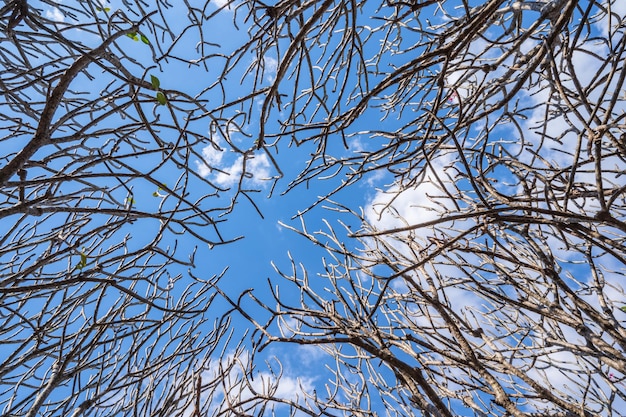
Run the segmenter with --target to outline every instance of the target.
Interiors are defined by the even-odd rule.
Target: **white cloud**
[[[270,175],[270,164],[269,159],[266,154],[257,154],[251,156],[248,160],[248,167],[253,176],[252,181],[258,185],[263,181],[268,179]]]
[[[219,165],[222,161],[224,154],[224,150],[218,145],[222,142],[217,140],[217,144],[212,144],[207,146],[202,149],[202,153],[204,160],[209,164],[215,165]]]
[[[322,346],[314,345],[298,345],[297,348],[297,355],[299,360],[305,365],[310,366],[314,365],[318,362],[327,357],[326,352],[322,348]]]
[[[235,4],[234,0],[213,0],[213,4],[219,9],[222,8],[227,11],[232,11]]]
[[[453,104],[457,104],[473,95],[479,84],[483,83],[487,76],[485,72],[476,68],[472,67],[451,72],[446,75],[446,85],[450,88],[448,102]],[[486,40],[476,40],[470,46],[467,52],[472,56],[479,56],[483,59],[492,57],[493,53],[485,55],[484,51],[488,49]],[[467,66],[462,64],[463,60],[467,59],[467,56],[463,55],[451,63],[451,65],[465,67]]]
[[[300,330],[302,322],[298,318],[294,317],[286,316],[279,316],[277,322],[278,328],[280,332],[282,337],[290,337],[296,334]]]
[[[56,8],[49,9],[45,11],[45,17],[51,20],[59,22],[63,22],[64,20],[64,16],[61,11],[58,8],[54,7]]]
[[[349,150],[353,153],[361,153],[367,150],[366,144],[360,135],[350,138],[349,143],[348,141]]]
[[[220,146],[221,141],[218,138],[214,143],[209,145],[205,146],[202,150],[203,161],[195,161],[199,174],[204,178],[208,177],[213,171],[212,167],[213,168],[220,166],[224,155],[224,150]]]
[[[266,154],[251,154],[244,156],[240,155],[231,165],[224,166],[219,173],[215,176],[214,180],[219,186],[229,187],[235,185],[240,179],[243,174],[247,179],[256,185],[262,185],[264,180],[268,179],[270,175],[270,163]],[[245,170],[245,174],[243,173],[244,165],[244,159],[246,163]]]
[[[204,178],[207,178],[222,187],[229,187],[234,185],[240,181],[242,175],[244,175],[245,179],[255,185],[261,185],[271,176],[270,167],[270,162],[268,156],[263,153],[248,153],[238,156],[233,160],[222,146],[224,141],[216,136],[211,144],[205,146],[202,150],[202,161],[198,160],[195,161],[198,174]],[[245,174],[244,171],[244,160],[245,162]]]
[[[210,361],[209,365],[201,373],[203,382],[214,388],[212,392],[203,394],[204,400],[206,395],[211,395],[211,412],[226,411],[227,407],[236,406],[231,410],[240,409],[252,414],[264,407],[265,399],[270,396],[297,403],[303,403],[306,395],[314,390],[313,378],[299,376],[282,369],[277,372],[271,367],[271,362],[267,362],[268,370],[260,370],[258,365],[254,366],[256,370],[253,376],[248,375],[251,370],[250,353],[246,350],[229,353],[219,360]],[[208,381],[219,381],[219,384],[213,384]],[[275,405],[280,408],[280,403]]]
[[[607,1],[603,3],[604,10],[608,10],[610,5],[611,15],[605,14],[602,19],[598,20],[595,25],[602,32],[603,36],[608,36],[610,28],[614,30],[621,25],[623,25],[623,22],[626,17],[626,2],[623,0],[614,0],[610,1]]]
[[[273,385],[275,389],[274,395],[278,398],[292,400],[296,402],[304,398],[304,394],[312,392],[314,388],[311,378],[300,378],[289,376],[284,376],[278,380],[276,377],[266,372],[260,373],[260,377],[256,377],[252,387],[256,392],[261,392],[268,387]]]
[[[370,247],[372,254],[378,253],[377,248],[391,258],[400,270],[404,269],[410,272],[394,280],[391,285],[394,290],[401,294],[411,293],[413,285],[428,289],[428,280],[435,282],[441,296],[456,300],[452,305],[454,311],[458,313],[479,303],[480,299],[471,291],[453,284],[464,272],[444,258],[444,254],[436,256],[420,268],[414,268],[415,264],[426,254],[432,252],[436,246],[434,242],[447,240],[452,238],[475,224],[472,220],[445,221],[445,217],[460,212],[446,188],[452,184],[447,175],[448,171],[453,171],[453,155],[447,154],[432,159],[429,166],[425,168],[417,185],[407,188],[397,184],[384,191],[379,191],[365,210],[366,221],[376,231],[390,231],[396,229],[413,229],[389,233],[378,239],[365,239],[364,243]],[[428,318],[420,315],[411,318],[412,323],[417,323],[421,320],[432,321],[436,316],[434,311]],[[436,226],[415,228],[414,226],[440,219],[444,220]],[[371,259],[372,265],[376,264],[379,260]],[[476,263],[480,262],[476,256]]]
[[[365,210],[365,217],[368,222],[380,230],[387,230],[421,223],[440,218],[444,212],[455,208],[443,189],[444,185],[437,178],[443,178],[438,174],[447,169],[451,160],[451,156],[442,156],[430,162],[432,166],[425,168],[424,174],[419,176],[419,181],[417,185],[407,188],[400,185],[395,185],[384,191],[379,191]]]
[[[278,62],[276,58],[266,56],[264,59],[264,76],[267,81],[271,83],[275,81],[276,77],[276,73],[278,68]]]
[[[562,100],[558,102],[561,106],[552,105],[552,112],[546,124],[546,103],[556,101],[552,94],[554,87],[547,81],[537,86],[535,91],[528,91],[527,96],[535,109],[529,119],[522,125],[522,129],[529,133],[525,139],[530,142],[541,156],[541,160],[545,166],[565,168],[577,166],[574,181],[579,187],[594,188],[596,181],[595,172],[589,161],[586,166],[580,163],[588,158],[588,150],[589,138],[583,133],[587,131],[586,122],[592,128],[597,126],[586,107],[577,105],[577,112],[569,111]],[[560,82],[566,91],[577,92],[577,83],[584,89],[589,103],[597,103],[607,99],[606,84],[597,80],[602,79],[602,72],[607,73],[609,69],[604,67],[604,57],[609,56],[610,52],[605,44],[593,41],[587,41],[576,47],[571,56],[571,73],[559,73]],[[614,174],[605,169],[602,178],[605,187],[610,188],[626,185],[626,180],[617,169]],[[599,209],[597,201],[589,198],[569,199],[570,209],[577,205],[582,209],[593,212]],[[535,155],[529,152],[524,152],[521,157],[522,162],[531,163],[541,169],[545,167],[539,166]],[[605,167],[622,165],[618,157],[604,157],[603,162]],[[626,110],[623,102],[619,99],[613,110],[615,115]],[[573,152],[579,140],[582,131],[583,148],[580,155]],[[617,77],[613,77],[607,91],[617,90]],[[613,7],[614,13],[618,8],[626,14],[626,2],[622,2],[620,7]]]
[[[445,183],[440,183],[435,177],[435,172],[443,179],[447,168],[453,163],[451,158],[443,157],[432,161],[432,169],[427,169],[417,185],[406,188],[400,183],[376,194],[365,210],[365,218],[377,231],[404,228],[440,218],[455,211],[451,200],[444,192]],[[528,109],[535,109],[528,120],[520,124],[525,138],[539,155],[528,152],[521,154],[524,161],[541,171],[543,163],[553,166],[568,167],[575,163],[573,153],[578,133],[573,131],[572,127],[584,132],[583,120],[577,120],[572,112],[557,114],[557,106],[547,107],[546,103],[554,103],[553,89],[548,82],[529,90],[525,85],[518,95]],[[576,398],[586,395],[581,390],[590,374],[595,372],[578,353],[571,353],[566,350],[548,349],[542,355],[540,345],[549,336],[584,346],[585,340],[572,328],[553,329],[541,327],[534,322],[538,334],[527,336],[523,342],[536,344],[527,350],[538,356],[537,364],[527,359],[533,355],[520,356],[520,367],[529,370],[528,375],[549,387]],[[485,304],[490,305],[488,299],[483,301],[462,284],[447,283],[446,279],[463,277],[452,266],[435,258],[424,270],[411,271],[410,277],[421,285],[420,274],[427,274],[434,281],[438,291],[445,291],[455,312],[474,306],[474,318],[481,328],[497,331],[501,327],[504,336],[510,328],[496,325],[512,318],[511,330],[522,329],[520,315],[529,316],[528,311],[498,307],[505,313],[500,317],[496,305],[487,315]],[[595,81],[598,85],[587,91],[590,104],[600,102],[606,84],[597,81],[602,79],[603,61],[610,53],[607,47],[594,40],[578,45],[572,56],[573,70],[584,90]],[[436,235],[431,227],[413,231],[414,244],[408,237],[411,232],[400,232],[387,235],[381,239],[400,268],[411,264],[411,259],[421,256],[420,246]],[[472,94],[472,89],[502,75],[504,68],[486,74],[479,70],[470,69],[451,73],[446,80],[447,88],[456,89],[457,95],[449,100],[455,104]],[[548,231],[544,236],[545,244],[564,266],[569,265],[574,270],[586,273],[581,253],[576,252]],[[606,272],[603,295],[616,306],[624,302],[623,290],[619,284],[622,274]],[[612,2],[612,12],[616,14],[610,24],[607,18],[597,22],[597,29],[608,33],[610,25],[615,26],[626,14],[626,1],[619,0]],[[438,320],[436,314],[427,317],[416,308],[405,318],[420,328]],[[576,184],[593,185],[595,181],[593,170],[586,171],[587,166],[576,173]],[[609,188],[626,184],[626,180],[616,174],[606,173],[603,179]],[[594,384],[608,397],[610,393],[609,387],[597,373],[593,376]],[[396,280],[393,289],[401,293],[410,293],[409,281]],[[560,80],[567,90],[576,91],[573,80],[563,72]],[[505,337],[493,342],[505,352],[514,337]],[[475,258],[477,266],[490,263],[463,253],[463,261],[470,265]],[[468,221],[464,224],[456,222],[450,236],[454,237],[454,230],[465,230],[476,223]],[[528,40],[521,46],[521,53],[527,53],[538,44]],[[619,167],[622,163],[616,158],[605,158],[605,165]],[[586,299],[601,312],[597,294]],[[590,199],[584,200],[571,199],[570,204],[598,204]],[[592,119],[581,105],[578,109],[583,118]],[[617,103],[613,114],[624,112],[623,104]],[[542,239],[541,227],[537,227],[535,239]],[[512,62],[512,57],[501,66],[506,69]],[[499,260],[503,272],[510,266]],[[510,180],[512,177],[498,178],[499,182]],[[594,208],[584,205],[583,209],[593,212]],[[523,255],[523,241],[517,253]],[[528,282],[532,283],[532,273],[528,272]],[[511,129],[512,136],[518,136],[516,129]],[[559,330],[558,335],[550,334],[551,330]],[[485,278],[492,276],[486,268]],[[608,91],[616,91],[614,87],[609,85]],[[534,186],[541,187],[541,181],[537,181]],[[620,265],[615,265],[613,270],[619,271]],[[540,404],[530,403],[541,410]],[[584,283],[585,277],[576,276]],[[549,109],[549,116],[546,124],[546,113]],[[500,291],[508,291],[505,285]],[[480,41],[475,44],[482,48]],[[506,136],[504,132],[497,133]]]

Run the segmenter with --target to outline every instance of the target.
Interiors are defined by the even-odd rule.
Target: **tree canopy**
[[[317,0],[183,2],[7,0],[0,9],[0,339],[6,347],[0,355],[0,408],[6,416],[224,416],[228,415],[427,416],[621,416],[626,408],[626,295],[623,287],[626,258],[625,112],[626,6],[618,0],[365,1]],[[255,234],[250,222],[242,220],[242,209],[260,222],[290,195],[295,209],[279,227],[290,232],[289,253],[238,254],[239,262],[274,261],[275,272],[238,287],[227,283],[233,274],[206,262],[211,253],[237,247],[242,236]],[[286,371],[288,351],[309,355],[321,366],[296,382]]]

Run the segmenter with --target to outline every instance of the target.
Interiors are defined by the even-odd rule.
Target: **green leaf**
[[[623,306],[622,308],[621,306],[621,310],[625,312],[626,312],[626,306]]]
[[[84,251],[85,251],[85,248],[83,248],[80,254],[80,260],[76,267],[77,269],[82,270],[87,264],[87,256]]]
[[[140,36],[141,40],[144,44],[149,45],[150,43],[148,38],[142,34],[140,34]]]
[[[167,103],[167,99],[164,93],[160,91],[158,91],[156,95],[156,99],[157,101],[160,105],[164,105]]]
[[[138,41],[139,39],[137,35],[137,33],[133,32],[131,33],[129,33],[125,36],[127,36],[135,41]]]
[[[156,76],[152,75],[151,76],[151,83],[153,88],[158,90],[160,86],[160,81]]]
[[[164,190],[165,186],[166,187],[168,186],[164,183],[161,183],[161,186],[158,187],[156,191],[151,194],[155,197],[163,197],[159,192]]]
[[[102,8],[98,7],[97,7],[96,6],[96,10],[99,12],[103,12],[101,11],[108,12],[111,10],[109,7]]]

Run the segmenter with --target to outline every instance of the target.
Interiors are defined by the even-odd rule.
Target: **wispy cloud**
[[[622,0],[615,1],[606,1],[602,4],[605,10],[609,10],[610,6],[611,15],[607,14],[601,19],[596,22],[596,27],[601,31],[604,36],[608,35],[611,28],[615,28],[622,24],[626,16],[626,2]]]
[[[271,83],[275,81],[278,67],[278,60],[272,57],[265,56],[264,59],[264,74],[265,80]]]
[[[228,11],[232,11],[236,2],[233,0],[213,0],[213,4],[218,8],[223,8],[223,10]]]
[[[64,20],[64,16],[63,14],[58,8],[54,7],[55,8],[47,9],[45,12],[45,17],[51,20],[59,22],[63,22]]]
[[[215,176],[214,180],[219,186],[229,187],[234,185],[240,180],[242,176],[248,181],[255,185],[263,185],[264,180],[268,179],[270,175],[270,165],[268,157],[264,154],[246,154],[245,156],[241,155],[237,157],[235,161],[230,165],[226,165],[222,167],[220,172]],[[245,173],[244,170],[244,161],[245,163]]]
[[[272,369],[270,360],[267,370],[256,369],[252,378],[249,374],[251,364],[250,352],[245,350],[233,352],[226,355],[219,360],[211,361],[208,367],[203,370],[201,374],[203,381],[221,381],[215,387],[216,391],[211,392],[211,412],[218,412],[234,406],[234,409],[241,409],[253,414],[255,410],[264,407],[265,398],[272,397],[296,403],[302,403],[307,394],[313,391],[314,387],[313,379],[309,377],[302,377],[286,371],[276,372]],[[280,407],[279,402],[275,406]]]
[[[208,179],[223,187],[230,187],[238,183],[241,179],[254,185],[261,186],[271,175],[269,158],[263,153],[251,153],[241,154],[232,159],[233,154],[228,152],[223,146],[224,141],[216,137],[212,144],[205,146],[202,150],[202,155],[203,159],[195,161],[198,174],[204,178]]]

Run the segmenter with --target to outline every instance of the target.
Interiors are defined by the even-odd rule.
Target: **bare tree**
[[[239,1],[197,4],[157,2],[65,2],[9,0],[0,8],[2,39],[0,46],[0,153],[0,337],[5,347],[0,355],[0,407],[7,416],[62,415],[334,415],[619,416],[625,407],[624,251],[624,104],[625,12],[620,1],[538,0],[353,2],[334,0]],[[195,254],[237,238],[223,235],[220,226],[241,199],[253,203],[258,184],[254,167],[261,163],[289,181],[286,192],[297,192],[313,182],[327,191],[300,212],[301,227],[288,226],[326,252],[321,268],[294,260],[270,282],[274,297],[268,300],[253,290],[234,297],[219,286],[220,273],[194,272]],[[264,347],[276,343],[311,345],[326,351],[328,381],[315,389],[303,383],[295,396],[280,389],[284,377],[279,361],[259,375]],[[231,311],[210,311],[219,296],[253,324],[252,342],[229,331]],[[247,35],[244,40],[219,38],[224,21]],[[193,70],[204,77],[192,88],[173,74]],[[236,155],[237,165],[226,171],[218,156],[228,151]],[[363,211],[353,205],[354,189],[370,194]],[[303,153],[309,158],[293,178],[289,176]],[[301,296],[296,300],[280,295],[295,289]]]
[[[225,153],[229,148],[229,126],[234,120],[219,120],[208,115],[206,85],[182,89],[180,77],[173,76],[176,65],[202,62],[204,44],[195,49],[211,16],[199,8],[176,9],[166,1],[109,3],[96,1],[45,1],[7,0],[0,8],[0,285],[0,413],[5,416],[47,416],[116,415],[172,416],[190,412],[196,402],[194,369],[202,367],[229,340],[229,318],[212,308],[217,293],[211,289],[223,274],[219,271],[192,279],[186,270],[194,266],[196,253],[238,238],[223,236],[218,227],[239,197],[253,190],[245,184],[249,174],[242,168],[231,190],[197,173],[197,162],[207,171],[217,168],[201,154],[207,145]],[[222,132],[223,142],[215,142],[209,132]],[[191,44],[183,35],[196,38]]]
[[[246,101],[233,100],[230,108],[250,112],[249,118],[258,128],[257,146],[278,153],[296,145],[312,155],[288,189],[323,180],[329,191],[301,213],[302,226],[294,230],[328,252],[321,268],[294,260],[292,270],[279,271],[283,279],[271,279],[274,300],[246,296],[230,302],[256,325],[260,348],[278,342],[319,346],[333,359],[326,391],[309,394],[303,408],[292,404],[292,412],[331,415],[373,415],[385,408],[388,415],[463,416],[622,416],[626,405],[623,381],[626,375],[626,347],[624,275],[626,218],[624,170],[626,154],[624,114],[625,11],[620,1],[400,1],[368,2],[287,0],[272,4],[245,1],[235,9],[250,22],[250,42],[229,58],[233,62],[252,53],[256,64],[245,69],[258,86]],[[350,191],[378,180],[379,186],[362,212],[352,204]],[[320,204],[327,206],[327,226],[320,230],[316,218]],[[298,300],[281,296],[291,285],[301,292]],[[269,63],[275,63],[276,74],[264,85]],[[266,310],[266,318],[248,313],[259,306]],[[259,107],[250,104],[262,97]]]

